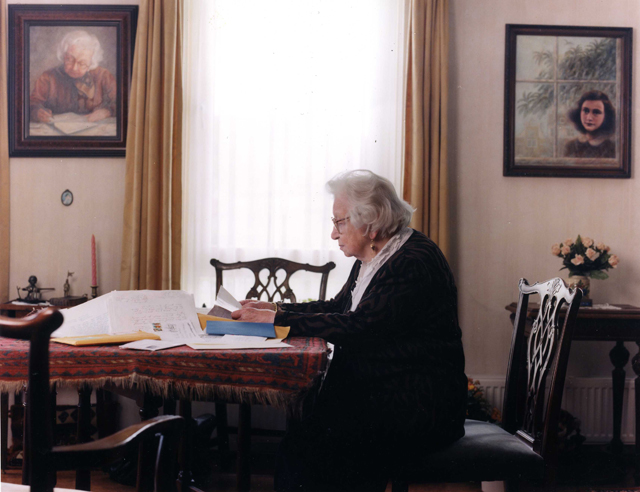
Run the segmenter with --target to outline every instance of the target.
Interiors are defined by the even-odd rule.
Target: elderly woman
[[[41,74],[36,81],[30,97],[30,114],[32,122],[51,122],[54,115],[70,112],[86,116],[88,122],[99,121],[115,115],[117,95],[115,78],[108,69],[98,66],[103,58],[103,51],[97,37],[85,31],[73,31],[66,34],[60,42],[57,49],[57,55],[60,65]]]
[[[259,301],[244,300],[242,309],[232,314],[235,319],[274,323],[291,327],[290,336],[322,337],[335,345],[335,353],[315,406],[308,416],[291,428],[281,444],[276,473],[276,490],[341,490],[384,491],[388,479],[387,466],[420,452],[449,444],[462,436],[467,392],[467,381],[464,371],[464,357],[457,315],[457,292],[452,273],[439,247],[423,234],[408,227],[413,211],[409,204],[399,199],[391,183],[368,170],[346,172],[329,181],[328,187],[334,196],[332,237],[346,256],[357,258],[345,285],[333,300],[278,305]]]

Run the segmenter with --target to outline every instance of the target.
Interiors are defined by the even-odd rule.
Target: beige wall
[[[636,0],[616,0],[606,8],[601,0],[451,0],[451,137],[453,245],[452,264],[458,280],[460,296],[460,319],[463,330],[469,374],[499,375],[505,372],[510,336],[505,305],[516,299],[518,279],[540,280],[559,275],[560,261],[549,254],[551,244],[581,233],[609,243],[622,262],[607,281],[592,281],[592,292],[597,302],[623,302],[640,304],[640,258],[634,246],[639,243],[640,190],[633,163],[631,180],[502,177],[504,48],[505,23],[518,23],[559,25],[596,25],[640,28],[640,11]],[[90,293],[90,237],[95,234],[98,246],[98,274],[101,293],[118,288],[122,228],[124,159],[15,159],[11,160],[11,285],[25,286],[29,275],[36,274],[42,287],[55,287],[54,296],[61,295],[67,270],[75,271],[72,294]],[[610,374],[607,355],[612,344],[574,344],[572,372],[584,376]],[[76,196],[72,207],[62,207],[59,196],[68,187]],[[135,4],[139,2],[107,0],[99,3]],[[640,94],[638,79],[634,74],[634,95]],[[632,143],[634,157],[640,141],[636,136]],[[36,0],[28,3],[57,3],[52,1]],[[634,68],[640,62],[635,49]]]
[[[125,163],[124,158],[12,158],[10,162],[11,181],[10,246],[11,250],[10,281],[11,288],[27,286],[29,275],[37,275],[39,287],[55,287],[55,291],[45,294],[44,298],[64,296],[63,287],[68,270],[74,272],[71,282],[71,295],[90,294],[91,274],[90,240],[93,233],[96,238],[99,293],[106,293],[119,287],[123,212]],[[74,202],[69,208],[62,205],[60,196],[67,188],[74,193]],[[91,2],[95,4],[138,4],[137,0],[107,0]],[[53,0],[21,1],[8,1],[10,3],[58,4]],[[68,4],[86,4],[83,0],[64,2]],[[13,299],[17,293],[14,289],[11,293]]]
[[[450,149],[452,172],[454,246],[452,264],[459,284],[460,321],[463,330],[468,374],[500,375],[505,373],[510,340],[510,327],[504,306],[517,299],[517,281],[523,276],[530,281],[543,280],[559,275],[566,278],[566,271],[558,272],[562,262],[550,254],[551,244],[582,234],[607,243],[620,258],[620,265],[606,281],[592,280],[592,296],[596,302],[640,304],[640,256],[636,248],[640,241],[640,185],[637,179],[637,150],[640,144],[636,128],[637,100],[633,103],[632,179],[510,178],[502,177],[505,24],[531,24],[634,27],[634,36],[640,27],[640,9],[637,0],[618,0],[608,3],[597,0],[451,0],[451,108]],[[613,344],[575,343],[572,353],[570,374],[586,376],[611,374],[607,355]],[[637,98],[640,88],[636,67],[640,65],[639,50],[633,49],[633,95]],[[634,374],[627,366],[627,377]],[[632,356],[638,351],[629,346]]]

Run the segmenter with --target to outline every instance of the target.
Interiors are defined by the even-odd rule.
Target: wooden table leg
[[[77,443],[84,443],[90,441],[91,414],[91,405],[90,401],[92,390],[91,386],[84,385],[78,389],[79,400],[78,407],[77,430]],[[76,489],[89,491],[91,482],[90,475],[90,470],[76,470]]]
[[[632,358],[632,367],[636,375],[635,382],[635,422],[636,426],[635,445],[635,463],[634,480],[636,485],[640,485],[640,342],[636,342],[639,348],[639,352]]]
[[[227,403],[215,402],[216,429],[218,448],[220,455],[220,460],[222,471],[229,471],[231,468],[231,454],[229,450],[229,437],[228,422]]]
[[[610,359],[614,367],[612,374],[613,412],[613,438],[611,442],[611,451],[616,454],[621,454],[623,450],[623,444],[621,438],[621,426],[623,406],[623,399],[626,373],[624,367],[627,363],[629,359],[629,352],[624,345],[624,341],[617,341],[615,346],[610,352]]]
[[[0,396],[0,416],[1,420],[0,429],[0,450],[1,454],[0,461],[0,468],[3,473],[5,473],[7,468],[8,454],[8,416],[9,408],[8,401],[9,397],[8,393],[2,392]]]
[[[251,457],[251,406],[247,403],[240,403],[239,408],[238,435],[237,479],[237,488],[238,492],[248,492],[250,488],[251,465],[250,461]]]

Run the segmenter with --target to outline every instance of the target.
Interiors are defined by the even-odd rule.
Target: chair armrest
[[[32,339],[34,333],[40,333],[48,338],[63,322],[63,315],[55,308],[50,307],[22,318],[14,318],[0,317],[0,336],[16,339],[28,340]]]
[[[55,470],[66,470],[89,469],[104,466],[125,456],[131,448],[135,448],[141,443],[152,438],[157,434],[167,435],[172,434],[177,437],[183,430],[185,425],[184,418],[177,416],[159,416],[140,423],[132,425],[110,436],[91,442],[65,446],[57,446],[52,449],[51,459]]]

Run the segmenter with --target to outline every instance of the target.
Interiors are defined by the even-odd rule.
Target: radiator
[[[581,421],[581,434],[586,437],[586,443],[597,444],[609,442],[613,436],[613,406],[612,383],[611,378],[589,378],[567,377],[565,387],[562,404],[563,408]],[[622,417],[621,438],[624,444],[635,444],[635,391],[633,378],[628,378],[625,382]],[[505,379],[487,376],[473,376],[473,380],[478,380],[484,389],[487,400],[494,406],[502,410],[502,403],[504,392]]]

